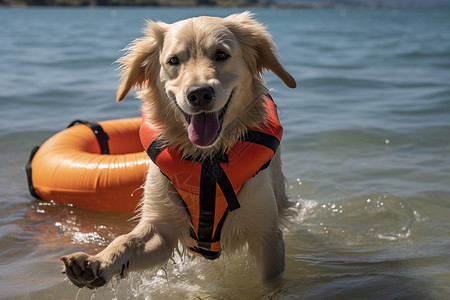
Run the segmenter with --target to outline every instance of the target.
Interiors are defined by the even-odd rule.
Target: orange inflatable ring
[[[139,130],[141,123],[141,118],[113,120],[96,123],[92,122],[74,121],[80,125],[71,126],[48,139],[41,147],[34,148],[26,168],[29,188],[30,192],[34,197],[60,204],[72,204],[77,207],[101,211],[115,211],[130,212],[134,211],[142,195],[141,187],[144,182],[150,159],[144,150],[139,137]]]

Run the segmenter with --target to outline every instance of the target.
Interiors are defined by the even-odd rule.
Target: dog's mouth
[[[181,110],[186,119],[188,123],[188,136],[190,141],[196,145],[202,147],[207,147],[213,144],[217,139],[220,135],[222,128],[223,121],[231,99],[234,93],[231,93],[226,103],[223,108],[218,111],[214,112],[203,112],[191,115]]]

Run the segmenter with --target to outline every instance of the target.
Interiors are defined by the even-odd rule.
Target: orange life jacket
[[[258,126],[247,131],[245,135],[236,142],[227,153],[220,153],[213,157],[202,160],[191,157],[183,158],[180,150],[174,146],[165,147],[160,138],[162,132],[152,128],[143,115],[140,136],[143,145],[152,161],[158,166],[161,171],[171,182],[181,197],[192,222],[190,234],[196,243],[189,246],[189,250],[195,254],[202,256],[208,259],[214,259],[220,257],[220,235],[222,226],[229,211],[237,210],[240,206],[236,196],[243,184],[249,179],[268,166],[280,143],[283,129],[278,119],[276,106],[269,94],[264,99],[268,114],[265,121]]]

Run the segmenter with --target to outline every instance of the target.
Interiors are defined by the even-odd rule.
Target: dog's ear
[[[249,66],[261,74],[265,68],[276,74],[289,88],[296,88],[296,81],[284,68],[279,61],[277,55],[278,51],[270,35],[262,24],[254,20],[250,12],[245,12],[243,13],[230,15],[226,18],[227,26],[229,29],[236,37],[243,48],[244,58]]]
[[[151,77],[158,76],[160,67],[159,59],[160,49],[163,43],[164,35],[167,30],[169,25],[161,22],[153,22],[149,21],[146,28],[144,30],[145,36],[135,40],[126,48],[127,53],[117,61],[120,65],[121,73],[121,83],[117,91],[116,98],[118,102],[124,100],[130,90],[134,87],[142,88],[151,81]]]

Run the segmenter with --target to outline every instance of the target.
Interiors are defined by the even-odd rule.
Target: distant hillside
[[[29,5],[34,6],[38,5],[63,6],[278,6],[301,7],[313,7],[317,8],[343,6],[355,7],[359,6],[368,7],[418,7],[441,6],[446,6],[450,7],[450,0],[0,0],[0,5],[26,6]]]
[[[370,7],[422,7],[445,6],[450,7],[450,0],[280,0],[276,1],[268,1],[270,2],[274,2],[279,5],[286,6],[298,6],[302,5],[306,6],[319,7],[347,6],[353,7],[357,6]]]
[[[258,5],[258,0],[0,0],[0,5],[33,6],[203,6],[214,6],[218,5],[223,6],[247,6]]]

